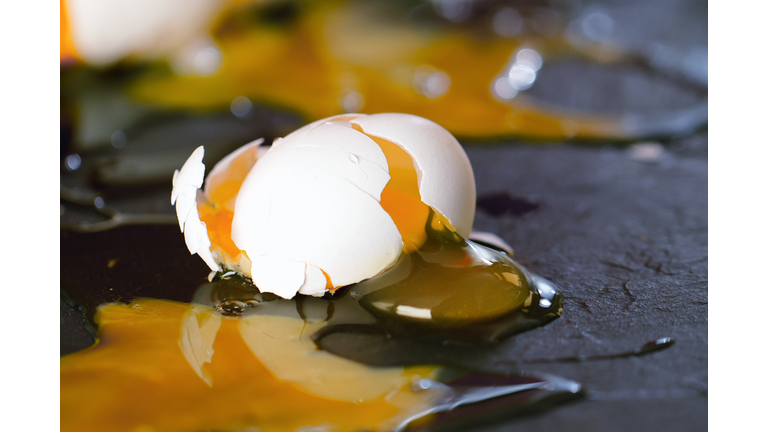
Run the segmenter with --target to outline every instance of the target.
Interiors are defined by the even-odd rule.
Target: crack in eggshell
[[[419,181],[419,190],[423,202],[447,218],[461,236],[466,236],[470,233],[474,217],[476,196],[474,176],[471,165],[461,145],[446,129],[431,121],[414,115],[397,113],[387,113],[367,116],[360,116],[350,121],[357,125],[367,134],[385,139],[398,145],[411,155],[421,174]]]
[[[316,297],[322,297],[326,291],[328,282],[322,269],[310,263],[306,263],[305,277],[305,281],[298,291],[299,294],[315,296]]]
[[[184,226],[191,207],[196,206],[196,197],[197,191],[202,185],[204,179],[205,167],[202,161],[204,154],[204,149],[201,145],[189,157],[180,170],[175,170],[172,183],[173,187],[171,197],[171,204],[175,206],[181,232],[184,232]]]
[[[282,138],[277,138],[273,143],[272,148],[277,147],[287,140],[292,141],[297,141],[302,139],[313,130],[319,126],[329,122],[348,122],[356,118],[366,116],[366,114],[341,114],[312,122],[294,131]]]
[[[211,252],[211,243],[208,234],[206,224],[200,220],[197,206],[193,205],[185,219],[184,228],[184,233],[185,241],[191,254],[198,254],[204,260],[211,270],[220,270],[220,268]]]
[[[293,298],[304,284],[305,278],[306,263],[290,259],[274,254],[264,254],[251,259],[251,265],[252,279],[255,285],[259,288],[261,292],[270,292],[284,298]]]
[[[329,171],[348,180],[352,184],[378,201],[381,199],[381,193],[390,179],[389,173],[377,163],[361,156],[357,156],[357,163],[350,160],[346,151],[342,149],[337,149],[330,146],[322,146],[313,145],[297,147],[292,160],[292,164],[301,164],[308,171],[322,176]],[[314,162],[318,160],[328,161],[327,165],[319,166]]]
[[[204,154],[204,150],[201,145],[193,153],[184,164],[181,169],[174,171],[171,204],[175,206],[181,232],[184,233],[185,242],[191,254],[198,254],[212,270],[221,270],[210,250],[211,244],[205,223],[201,221],[197,207],[198,194],[203,182],[205,167],[202,161]]]

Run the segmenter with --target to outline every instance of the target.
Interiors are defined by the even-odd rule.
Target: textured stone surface
[[[496,232],[515,248],[517,261],[561,286],[567,299],[562,317],[546,327],[517,336],[499,346],[490,364],[519,367],[525,371],[555,374],[581,382],[589,392],[587,401],[566,405],[549,413],[515,422],[515,430],[539,431],[565,426],[579,430],[705,430],[707,423],[707,181],[706,132],[699,134],[697,148],[667,152],[660,164],[648,165],[630,160],[626,150],[610,148],[472,146],[467,150],[476,172],[479,196],[500,191],[523,195],[541,204],[540,209],[520,217],[493,217],[478,210],[475,228]],[[660,337],[671,337],[677,342],[672,348],[642,357],[571,363],[535,363],[536,359],[616,353],[631,350]],[[685,143],[676,143],[673,149],[685,148]],[[506,430],[503,426],[487,430]]]

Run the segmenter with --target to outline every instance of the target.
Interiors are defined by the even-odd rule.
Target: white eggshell
[[[273,149],[286,140],[292,141],[301,139],[314,129],[319,126],[326,123],[339,120],[348,121],[355,118],[367,116],[364,114],[356,114],[343,114],[330,117],[315,121],[304,126],[294,131],[282,138],[277,138],[273,143]]]
[[[174,171],[171,204],[175,206],[180,227],[185,236],[185,242],[191,254],[197,253],[212,270],[218,271],[220,267],[216,262],[210,250],[211,243],[207,231],[207,227],[200,219],[197,204],[199,189],[203,182],[205,167],[202,161],[204,154],[204,149],[201,145],[190,156],[181,169]]]
[[[311,265],[326,272],[335,286],[348,285],[376,275],[394,262],[404,245],[395,224],[379,203],[380,195],[389,179],[388,166],[382,150],[372,139],[351,128],[327,121],[300,135],[290,135],[263,157],[249,173],[242,185],[236,203],[232,231],[232,240],[254,262],[253,279],[262,291],[279,293],[293,290],[291,297],[300,289],[304,281],[295,287],[295,282],[281,282],[279,268],[265,266],[257,270],[255,263],[260,257],[268,255]],[[261,285],[255,280],[259,271],[268,272],[263,278],[274,286]],[[314,291],[317,286],[308,286],[304,291]]]
[[[191,254],[197,253],[206,263],[211,270],[219,271],[220,268],[213,256],[210,249],[211,245],[207,230],[206,224],[200,220],[198,209],[196,204],[191,207],[189,214],[185,217],[184,230],[185,241]]]
[[[304,283],[299,290],[300,294],[316,296],[321,297],[326,290],[326,284],[327,282],[321,269],[311,264],[307,264]]]
[[[262,255],[251,259],[252,263],[252,279],[255,285],[263,292],[270,292],[284,298],[292,298],[299,290],[304,283],[306,265],[305,263],[275,255]]]
[[[462,236],[469,236],[474,218],[476,197],[474,176],[471,165],[461,145],[446,129],[427,119],[409,114],[393,113],[386,113],[359,117],[349,121],[360,126],[366,134],[386,139],[399,145],[409,153],[414,160],[419,180],[419,189],[422,201],[444,215]]]

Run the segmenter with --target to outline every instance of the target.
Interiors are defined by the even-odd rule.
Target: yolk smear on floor
[[[99,331],[97,343],[88,349],[62,357],[60,365],[61,431],[151,431],[236,430],[255,426],[261,431],[294,431],[302,428],[326,424],[339,431],[378,430],[392,427],[391,420],[408,413],[412,406],[424,408],[425,392],[409,391],[410,381],[417,376],[427,376],[434,368],[405,368],[382,374],[380,369],[354,364],[363,369],[364,381],[396,376],[403,384],[400,392],[406,395],[405,403],[395,405],[391,394],[359,402],[322,397],[304,390],[300,383],[279,380],[276,376],[286,371],[273,373],[249,346],[241,318],[222,318],[208,309],[202,314],[189,316],[203,306],[160,300],[144,299],[128,304],[103,305],[96,314]],[[186,336],[186,343],[208,339],[210,346],[196,347],[201,364],[194,365],[180,338],[186,326],[197,330],[196,322],[202,318],[219,320],[214,327],[202,323],[196,337]],[[268,330],[258,326],[264,322],[281,323],[262,316],[266,321],[250,321],[251,334],[261,334]],[[269,346],[268,358],[279,358],[278,345]],[[258,343],[254,347],[265,347]]]

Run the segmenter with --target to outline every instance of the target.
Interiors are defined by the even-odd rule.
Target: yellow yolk
[[[403,149],[390,141],[374,136],[369,136],[380,146],[386,157],[389,167],[390,179],[381,194],[381,205],[393,220],[402,237],[405,253],[411,253],[417,250],[426,240],[426,233],[425,228],[430,208],[422,202],[418,186],[417,175],[412,157]]]
[[[318,351],[312,346],[303,353],[287,334],[281,341],[272,341],[270,356],[282,359],[294,356],[303,361],[305,373],[291,373],[292,381],[280,380],[270,367],[287,366],[285,362],[268,366],[253,349],[262,347],[265,326],[274,325],[269,335],[282,328],[285,333],[300,332],[304,325],[302,320],[268,316],[254,317],[250,326],[247,318],[222,318],[209,308],[164,300],[144,299],[128,304],[103,305],[95,315],[99,326],[98,342],[91,348],[60,358],[61,431],[142,431],[243,430],[256,427],[262,431],[286,432],[326,423],[333,424],[338,431],[378,430],[392,420],[428,408],[431,396],[425,392],[414,392],[408,389],[413,378],[431,376],[435,371],[435,367],[383,368],[368,367]],[[335,398],[319,396],[310,391],[316,384],[314,376],[323,372],[311,368],[314,358],[336,366],[322,393],[339,395]],[[370,395],[371,387],[397,390],[395,397]],[[351,402],[357,397],[355,392],[370,396],[362,402]],[[355,369],[358,375],[347,375],[349,369]],[[192,351],[204,354],[196,358]],[[349,385],[350,379],[359,385]]]
[[[208,192],[208,202],[197,204],[201,219],[206,225],[212,247],[224,254],[223,258],[227,261],[238,263],[240,254],[244,252],[239,249],[231,239],[232,222],[234,215],[234,203],[243,181],[255,162],[256,158],[255,148],[253,152],[247,151],[235,158],[224,172],[215,177],[209,179],[207,187]]]
[[[71,30],[66,5],[64,0],[60,0],[60,61],[63,61],[76,58],[76,51],[72,39]]]
[[[381,206],[390,215],[401,234],[405,253],[413,253],[421,247],[426,240],[426,225],[431,208],[423,202],[419,190],[418,178],[413,159],[410,154],[397,144],[382,138],[366,134],[378,144],[384,153],[389,166],[390,179],[381,194]],[[433,228],[439,231],[444,224],[452,230],[456,230],[446,218],[435,211],[436,216],[433,220]],[[358,126],[353,124],[353,128],[361,132],[366,133]]]

